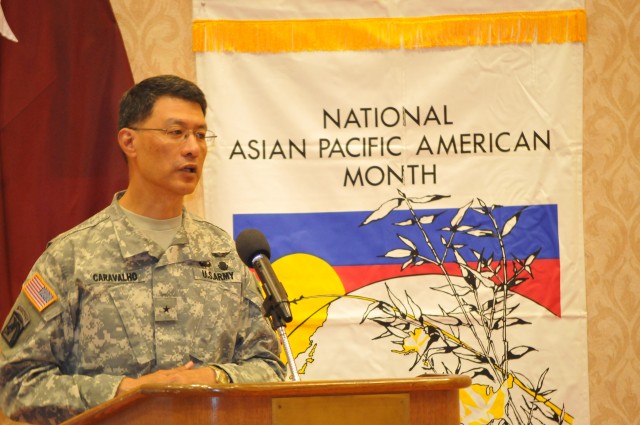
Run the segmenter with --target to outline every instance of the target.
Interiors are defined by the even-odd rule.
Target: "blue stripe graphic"
[[[401,235],[412,241],[423,255],[430,252],[424,237],[417,226],[399,226],[394,224],[410,219],[412,214],[406,210],[395,210],[383,219],[361,226],[371,213],[370,211],[352,212],[262,214],[240,214],[233,217],[234,239],[243,229],[256,228],[265,235],[271,247],[271,261],[293,253],[307,253],[321,258],[335,266],[386,264],[397,264],[400,260],[383,257],[385,253],[393,249],[410,249],[396,235]],[[557,205],[537,205],[533,206],[508,206],[496,208],[492,214],[500,230],[506,222],[520,211],[518,222],[504,238],[508,260],[515,258],[523,259],[540,249],[537,259],[559,259],[559,250]],[[477,260],[470,248],[482,253],[485,258],[502,259],[498,239],[491,237],[479,237],[457,232],[454,239],[454,244],[467,246],[459,251],[466,260],[472,262]],[[457,214],[457,209],[416,210],[416,216],[437,215],[433,223],[423,226],[439,257],[444,253],[441,236],[448,240],[452,232],[442,229],[450,226],[452,218]],[[487,216],[469,208],[460,224],[476,229],[493,230],[492,222]],[[454,261],[453,253],[446,260]]]

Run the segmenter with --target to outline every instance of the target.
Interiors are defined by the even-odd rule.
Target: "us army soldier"
[[[0,342],[0,408],[13,419],[36,423],[58,423],[143,384],[204,384],[276,381],[284,379],[285,369],[279,358],[279,345],[275,334],[261,312],[262,297],[253,276],[236,255],[233,241],[226,232],[188,212],[183,205],[184,196],[193,192],[201,176],[204,159],[214,136],[205,123],[206,101],[203,92],[192,83],[175,76],[160,76],[141,81],[124,95],[120,105],[118,143],[127,160],[129,179],[127,190],[115,194],[112,203],[101,212],[54,239],[34,265],[11,312],[2,327]]]

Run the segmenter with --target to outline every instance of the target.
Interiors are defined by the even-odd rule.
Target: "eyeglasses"
[[[164,133],[166,137],[177,142],[181,142],[187,140],[189,134],[193,134],[198,141],[213,142],[217,136],[212,130],[191,130],[179,126],[177,127],[172,127],[164,129],[160,128],[149,128],[129,127],[133,130],[138,131],[159,131]]]

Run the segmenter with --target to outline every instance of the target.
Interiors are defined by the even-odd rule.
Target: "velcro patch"
[[[178,320],[177,309],[177,297],[155,297],[154,300],[154,314],[156,322],[174,322]]]
[[[24,330],[30,322],[29,316],[25,309],[21,306],[18,306],[11,315],[1,333],[4,339],[10,347],[13,347]]]
[[[22,289],[36,309],[41,312],[58,299],[57,295],[55,293],[38,273],[36,273],[23,285]]]

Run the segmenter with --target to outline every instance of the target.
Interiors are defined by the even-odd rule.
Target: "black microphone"
[[[275,329],[280,326],[279,322],[291,322],[292,316],[287,293],[275,274],[270,262],[270,246],[265,236],[258,229],[246,229],[239,234],[236,240],[236,249],[242,261],[249,267],[255,269],[262,283],[264,291],[266,295],[265,304],[265,311],[272,316],[273,325]]]

